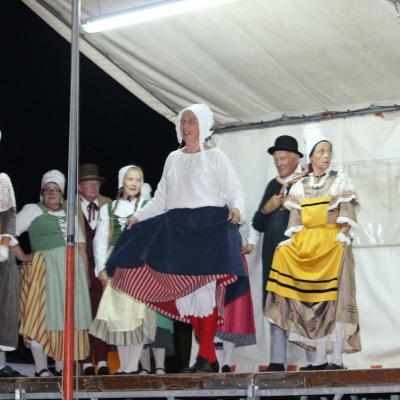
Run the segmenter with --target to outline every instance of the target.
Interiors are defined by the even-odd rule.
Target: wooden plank
[[[357,370],[318,371],[302,372],[288,372],[264,373],[256,374],[254,383],[261,389],[275,389],[331,387],[369,386],[381,386],[400,385],[400,368],[394,369],[379,369]]]

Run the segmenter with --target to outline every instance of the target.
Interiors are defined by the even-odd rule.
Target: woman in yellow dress
[[[265,314],[271,323],[276,324],[286,332],[288,339],[309,350],[315,349],[313,362],[300,370],[314,370],[343,369],[342,354],[360,351],[359,323],[355,293],[354,264],[351,248],[351,239],[350,230],[357,225],[356,218],[357,197],[349,177],[343,173],[330,170],[332,155],[332,145],[314,125],[306,133],[306,146],[312,172],[295,184],[284,204],[290,211],[288,228],[285,234],[290,238],[281,243],[275,253],[267,286],[268,295],[265,307]],[[330,364],[327,357],[327,353],[331,353]]]

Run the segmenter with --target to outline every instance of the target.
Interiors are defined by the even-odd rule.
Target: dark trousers
[[[103,293],[103,288],[100,282],[94,274],[94,269],[92,265],[89,265],[89,273],[90,287],[89,291],[93,318],[96,316],[98,307]],[[105,342],[91,335],[89,335],[91,351],[88,359],[84,362],[92,362],[93,360],[96,365],[100,361],[107,361],[108,349],[108,344]]]

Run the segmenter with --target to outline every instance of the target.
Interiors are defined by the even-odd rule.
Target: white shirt
[[[216,148],[204,150],[204,158],[202,158],[201,152],[190,154],[177,150],[169,154],[165,164],[163,174],[153,198],[145,207],[136,213],[136,218],[141,221],[161,214],[171,209],[180,208],[197,208],[207,206],[213,206],[222,207],[226,205],[230,208],[236,207],[242,215],[244,208],[244,199],[240,182],[231,163],[223,152]]]
[[[99,219],[98,219],[96,232],[93,243],[93,250],[95,261],[95,275],[98,276],[99,272],[106,268],[106,262],[108,258],[110,234],[110,217],[108,209],[110,205],[106,204],[101,207],[99,214]],[[135,204],[127,200],[120,199],[116,208],[113,213],[118,217],[118,222],[121,227],[122,232],[125,228],[127,223],[128,217],[134,213]],[[114,200],[111,207],[114,208],[116,200]],[[143,200],[138,200],[142,203]],[[139,204],[139,209],[141,204]]]
[[[38,204],[26,204],[23,208],[16,216],[16,235],[19,236],[23,233],[28,230],[32,222],[39,216],[43,214],[42,210]],[[66,239],[66,232],[67,224],[66,217],[66,213],[64,209],[57,211],[52,211],[48,210],[49,214],[59,217],[59,225],[60,229],[63,234],[65,241]],[[75,228],[76,242],[86,243],[85,240],[80,229],[77,217],[75,219]]]
[[[97,221],[99,216],[99,210],[95,210],[94,217],[89,224],[89,219],[88,206],[91,202],[86,199],[82,197],[81,198],[81,208],[84,215],[90,226],[93,230],[95,230],[97,225]],[[99,203],[98,199],[96,199],[92,202],[94,203],[99,207]]]

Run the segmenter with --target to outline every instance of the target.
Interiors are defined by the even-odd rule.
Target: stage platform
[[[194,397],[199,398],[213,397],[221,399],[225,398],[258,399],[262,397],[281,397],[300,396],[304,400],[310,396],[322,398],[333,395],[335,400],[339,400],[345,395],[350,395],[351,399],[386,398],[393,400],[399,400],[400,386],[400,369],[345,370],[337,371],[303,372],[244,373],[196,374],[173,374],[161,375],[105,376],[79,377],[74,380],[76,387],[74,397],[83,399],[94,398],[116,398],[141,399],[156,398],[178,399]],[[0,378],[0,399],[57,399],[62,398],[62,379],[58,377],[48,378]]]

